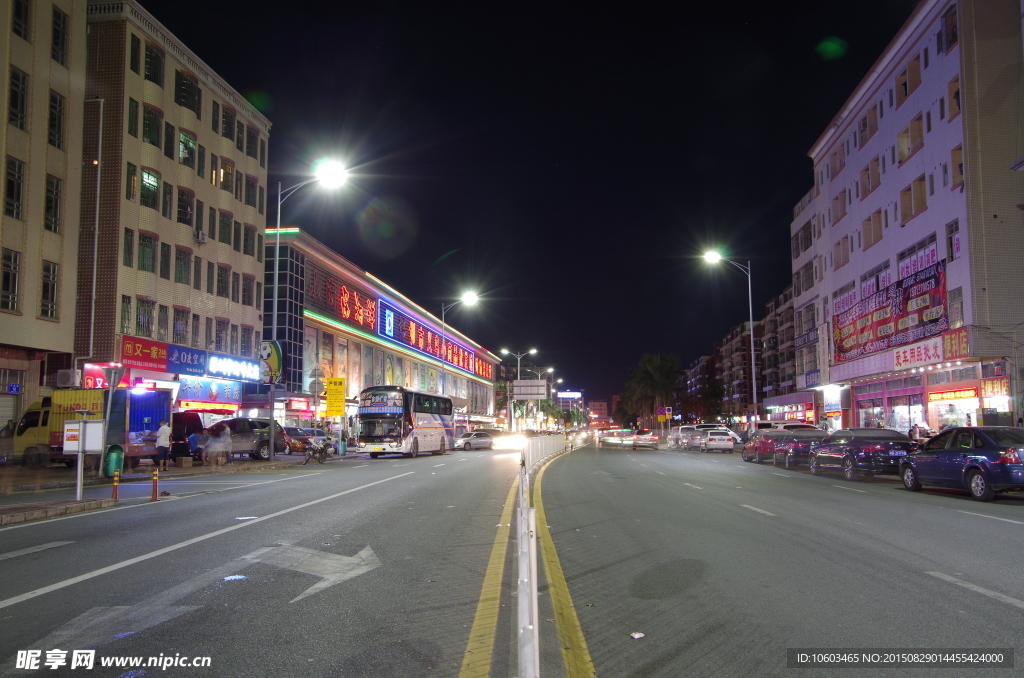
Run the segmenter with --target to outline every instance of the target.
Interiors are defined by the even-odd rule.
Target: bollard
[[[151,502],[158,501],[158,469],[154,468],[152,472],[152,491]]]
[[[112,501],[119,501],[118,490],[119,490],[119,486],[120,470],[115,468],[114,473],[112,489]]]

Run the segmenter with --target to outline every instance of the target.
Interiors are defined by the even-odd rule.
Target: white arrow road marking
[[[52,542],[32,547],[0,554],[0,560],[4,560],[61,546],[73,543],[72,541],[59,541],[57,542]]]
[[[322,580],[289,602],[293,603],[317,592],[380,567],[381,563],[369,545],[352,558],[294,546],[283,546],[274,548],[264,548],[242,558],[254,562],[261,562],[319,577]]]
[[[841,489],[853,491],[863,493],[867,493],[867,491],[863,490],[859,490],[854,488],[842,486],[843,485],[834,485],[832,486]]]
[[[766,511],[752,506],[746,505],[741,505],[741,507],[747,508],[753,511],[769,516],[775,517],[777,515]]]
[[[1024,609],[1024,601],[981,587],[940,572],[926,572],[924,573],[933,576],[947,582],[952,583],[1013,606]]]

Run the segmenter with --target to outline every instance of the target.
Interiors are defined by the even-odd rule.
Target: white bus
[[[453,401],[449,396],[416,391],[397,386],[378,386],[366,388],[360,393],[357,420],[357,447],[360,452],[367,451],[372,459],[384,454],[401,454],[408,457],[415,457],[424,452],[443,454],[453,446],[454,434]]]

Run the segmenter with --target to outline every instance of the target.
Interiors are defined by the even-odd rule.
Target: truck
[[[35,467],[55,463],[63,463],[72,468],[76,462],[77,454],[65,454],[63,450],[64,421],[82,418],[76,411],[85,410],[94,412],[85,419],[103,419],[110,389],[60,389],[29,406],[20,420],[14,433],[13,460],[21,459],[26,466]],[[150,458],[156,460],[155,434],[161,420],[171,421],[172,391],[153,389],[139,391],[120,388],[114,390],[107,427],[106,445],[121,445],[125,455],[124,464],[126,470],[134,470],[141,459]],[[94,470],[100,455],[84,455],[85,470]]]

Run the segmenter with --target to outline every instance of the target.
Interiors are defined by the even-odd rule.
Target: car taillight
[[[1004,451],[999,459],[994,463],[1021,464],[1020,454],[1024,449],[1020,448],[1011,448]]]
[[[881,445],[867,445],[860,449],[862,453],[876,453],[884,451],[885,447]]]

